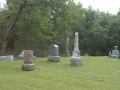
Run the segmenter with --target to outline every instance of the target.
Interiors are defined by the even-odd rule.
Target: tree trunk
[[[1,55],[5,55],[6,53],[7,41],[5,41],[2,43],[1,54]]]
[[[24,0],[23,4],[21,4],[18,11],[12,21],[11,21],[7,27],[7,30],[5,35],[4,38],[1,48],[1,52],[0,53],[1,55],[5,55],[6,53],[7,44],[9,37],[12,33],[14,29],[16,23],[19,19],[23,9],[24,9],[27,4],[27,0]]]

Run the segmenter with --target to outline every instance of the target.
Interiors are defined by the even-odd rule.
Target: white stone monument
[[[70,65],[73,66],[82,66],[82,61],[80,57],[79,45],[78,38],[78,33],[76,32],[75,34],[74,47],[72,58],[70,61]]]

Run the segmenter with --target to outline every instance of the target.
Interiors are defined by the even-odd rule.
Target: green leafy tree
[[[114,46],[116,46],[120,47],[120,40],[119,42],[120,36],[120,25],[119,27],[120,21],[120,15],[116,15],[112,16],[112,17],[110,21],[110,23],[108,27],[108,37],[107,42],[108,50],[112,50],[110,49]]]

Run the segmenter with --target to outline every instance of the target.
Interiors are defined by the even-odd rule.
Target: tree
[[[14,31],[14,29],[16,25],[15,26],[16,23],[19,19],[23,9],[25,8],[27,4],[27,0],[23,0],[25,1],[21,4],[20,5],[20,6],[17,12],[14,17],[8,24],[6,28],[6,32],[4,36],[4,37],[1,48],[1,55],[5,55],[7,46],[8,40],[10,36]],[[8,18],[8,17],[7,16],[7,18]]]
[[[109,26],[108,27],[108,31],[107,36],[108,36],[107,40],[107,44],[108,50],[112,50],[110,49],[114,46],[116,46],[120,47],[120,40],[119,42],[120,38],[120,25],[119,27],[120,21],[120,15],[116,15],[112,16],[112,17],[109,22],[110,22]]]
[[[40,38],[41,41],[45,41],[47,40],[51,41],[54,36],[56,36],[56,33],[53,32],[52,29],[55,24],[56,23],[52,23],[51,16],[52,16],[51,11],[53,11],[53,8],[58,6],[58,10],[58,12],[60,8],[59,7],[60,6],[63,4],[63,1],[56,2],[56,0],[30,0],[29,2],[26,0],[19,1],[15,0],[7,0],[7,8],[6,12],[7,14],[5,22],[10,22],[6,24],[8,25],[7,26],[6,31],[4,29],[4,31],[6,34],[4,36],[1,49],[1,55],[4,55],[6,53],[7,43],[8,45],[8,40],[11,41],[10,38],[14,37],[13,35],[15,34],[21,37],[22,39],[22,43],[27,43],[23,45],[27,45],[29,41],[31,41],[33,42],[39,38]],[[31,36],[32,33],[33,38],[30,38]],[[31,45],[30,43],[29,47]],[[58,14],[57,12],[56,15]],[[19,39],[18,41],[20,41]],[[64,1],[65,3],[65,0]],[[37,30],[34,30],[35,29]],[[18,42],[17,43],[18,45]]]
[[[80,42],[81,47],[87,51],[85,52],[87,52],[92,55],[96,55],[97,50],[98,51],[100,51],[104,52],[103,50],[105,49],[106,45],[107,30],[108,30],[105,26],[108,24],[104,25],[106,24],[101,25],[101,24],[104,20],[101,22],[101,18],[104,18],[102,17],[101,16],[101,12],[93,10],[91,6],[87,9],[89,10],[85,13],[86,18],[85,21],[84,34],[82,40]]]

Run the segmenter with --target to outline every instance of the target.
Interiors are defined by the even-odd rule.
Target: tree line
[[[4,8],[0,11],[0,55],[4,55],[9,54],[18,55],[23,50],[28,49],[33,50],[35,55],[38,56],[47,56],[48,54],[48,49],[49,45],[53,43],[58,45],[60,50],[60,54],[62,55],[64,53],[65,49],[66,39],[69,38],[70,42],[70,51],[71,53],[73,49],[74,37],[74,33],[77,32],[79,33],[79,46],[82,56],[86,53],[90,54],[91,55],[98,55],[95,53],[99,52],[100,55],[108,55],[109,50],[113,50],[113,46],[118,46],[118,50],[120,46],[120,11],[118,11],[116,15],[110,14],[109,12],[105,12],[97,10],[95,10],[90,6],[87,8],[83,8],[82,3],[75,3],[74,0],[6,0],[6,4]]]

